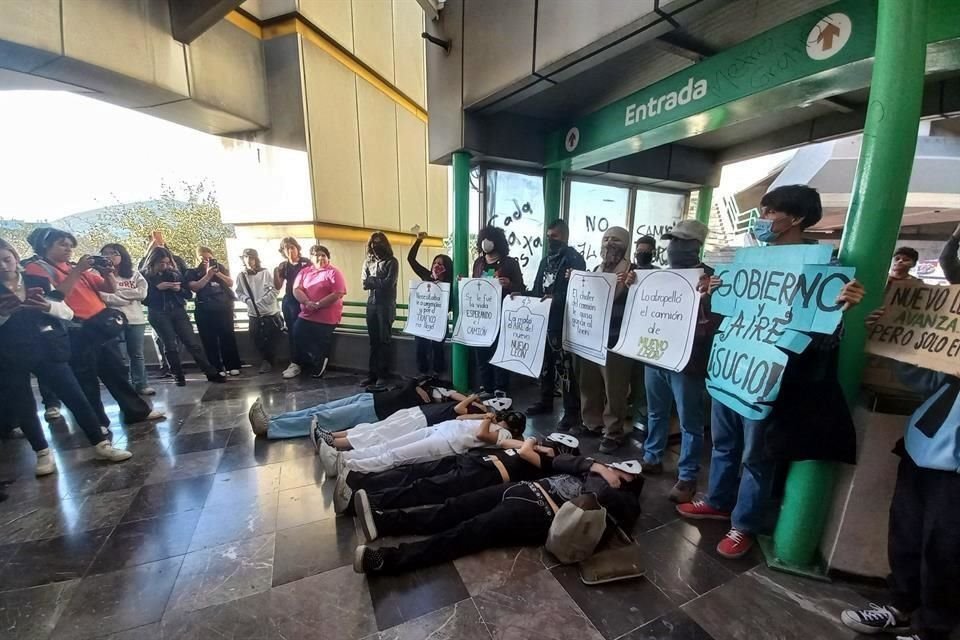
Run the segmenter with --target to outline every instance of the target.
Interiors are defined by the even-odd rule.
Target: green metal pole
[[[544,204],[545,208],[544,217],[544,229],[542,245],[542,255],[546,256],[547,248],[546,233],[547,229],[551,223],[562,218],[562,211],[561,207],[563,186],[562,170],[558,168],[548,168],[545,170],[544,183]]]
[[[469,200],[471,155],[465,151],[458,151],[453,154],[452,162],[453,166],[454,214],[453,245],[454,285],[452,296],[454,311],[454,324],[459,313],[458,302],[459,277],[468,277],[469,253]],[[469,390],[469,349],[464,345],[454,343],[452,347],[453,362],[452,366],[454,387],[463,393]]]
[[[856,277],[865,287],[866,295],[862,303],[844,315],[844,334],[840,349],[839,377],[849,404],[857,401],[865,358],[865,315],[881,305],[888,266],[898,236],[916,148],[925,66],[927,0],[879,0],[878,29],[870,95],[862,146],[839,256],[843,265],[856,267]],[[788,568],[803,568],[813,566],[831,503],[836,466],[832,463],[804,462],[792,464],[788,475],[783,505],[774,536],[774,553],[778,562]]]
[[[704,224],[709,225],[712,208],[714,187],[705,186],[698,189],[698,198],[696,214],[696,219]]]

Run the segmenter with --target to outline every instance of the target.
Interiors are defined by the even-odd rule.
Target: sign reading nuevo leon
[[[895,282],[887,292],[885,298],[885,312],[868,333],[867,352],[876,355],[953,375],[960,375],[960,289],[960,285],[950,286],[930,286],[917,281]]]

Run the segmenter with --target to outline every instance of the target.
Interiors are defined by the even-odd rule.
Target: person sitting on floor
[[[364,537],[370,542],[382,536],[428,535],[421,541],[374,549],[362,543],[355,551],[354,568],[357,573],[378,574],[393,574],[448,561],[489,548],[512,546],[534,546],[544,544],[560,506],[585,494],[594,494],[613,522],[625,531],[631,530],[640,513],[639,495],[643,486],[639,463],[630,460],[631,473],[596,462],[591,458],[559,454],[551,463],[555,475],[536,482],[516,482],[488,487],[446,500],[443,504],[412,510],[374,511],[364,490],[356,491],[354,503]]]
[[[335,467],[338,476],[345,470],[369,473],[384,471],[406,464],[426,462],[486,446],[502,446],[503,441],[510,439],[519,440],[526,426],[526,415],[515,411],[486,414],[482,419],[456,419],[443,422],[433,427],[421,429],[385,443],[351,451],[339,452],[325,444],[321,444],[320,455],[325,469]]]
[[[569,434],[555,433],[540,441],[531,437],[521,442],[511,439],[501,443],[502,448],[485,448],[418,464],[410,464],[374,474],[350,472],[338,478],[334,496],[335,512],[342,513],[349,511],[352,505],[352,497],[355,491],[364,490],[372,508],[383,510],[404,508],[442,503],[444,500],[490,486],[511,482],[537,479],[550,475],[553,458],[561,454],[580,455],[578,439]]]

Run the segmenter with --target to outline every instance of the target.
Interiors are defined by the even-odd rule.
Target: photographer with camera
[[[196,252],[200,261],[196,268],[187,271],[185,275],[185,283],[196,296],[194,315],[199,336],[208,360],[213,367],[223,375],[239,376],[241,366],[234,326],[234,306],[235,296],[233,292],[234,280],[230,277],[228,268],[216,260],[211,248],[200,246]]]
[[[117,287],[112,261],[100,256],[82,256],[75,265],[69,261],[77,244],[75,237],[68,232],[52,228],[39,228],[30,233],[27,240],[36,253],[36,258],[28,262],[23,269],[26,274],[46,279],[58,291],[63,295],[66,303],[74,311],[74,320],[69,327],[71,354],[70,365],[90,405],[96,411],[103,433],[109,437],[109,421],[101,399],[99,381],[103,382],[117,403],[123,420],[128,423],[164,419],[164,415],[151,409],[129,382],[128,370],[119,347],[119,338],[126,324],[126,318],[118,311],[107,307],[100,297],[100,292],[116,293]]]

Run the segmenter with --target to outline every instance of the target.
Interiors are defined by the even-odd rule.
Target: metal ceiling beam
[[[168,0],[171,20],[171,29],[174,39],[185,44],[190,43],[242,4],[243,0]]]
[[[680,28],[674,31],[660,36],[653,41],[653,45],[659,49],[690,60],[694,62],[698,62],[717,54],[718,50],[712,47],[701,40],[692,36]]]

